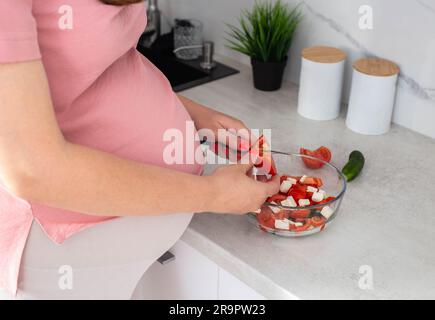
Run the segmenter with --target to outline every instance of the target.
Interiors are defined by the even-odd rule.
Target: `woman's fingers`
[[[248,151],[251,144],[250,139],[251,134],[249,129],[242,129],[226,128],[224,129],[218,130],[217,135],[217,141],[222,144],[225,145],[234,150]]]
[[[218,128],[226,130],[228,134],[228,138],[224,136],[223,138],[218,135],[218,141],[229,146],[234,149],[240,149],[240,146],[247,148],[249,147],[252,136],[251,130],[240,120],[224,114],[220,114],[219,118],[216,120],[219,124]]]
[[[253,156],[249,153],[247,153],[243,155],[238,164],[237,167],[239,170],[244,172],[245,174],[252,169],[256,161],[256,156]]]
[[[267,194],[268,196],[272,196],[278,193],[280,189],[280,178],[277,174],[276,176],[273,176],[269,181],[265,182],[265,183],[267,187]]]

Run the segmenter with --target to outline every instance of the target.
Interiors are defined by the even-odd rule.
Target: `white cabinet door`
[[[191,299],[204,300],[214,299],[229,300],[263,300],[265,298],[247,285],[225,270],[221,268],[202,254],[182,241],[180,241],[169,251],[175,255],[175,260],[162,265],[158,262],[154,263],[142,278],[134,295],[134,299],[157,299],[170,300],[174,299],[187,300]]]
[[[134,296],[143,299],[178,299],[182,300],[187,299],[218,299],[218,266],[196,250],[187,245],[182,241],[180,241],[169,251],[175,255],[175,260],[163,265],[158,262],[154,263],[142,278]]]
[[[265,297],[264,297],[253,289],[225,270],[219,267],[219,283],[218,298],[221,300],[265,300]]]

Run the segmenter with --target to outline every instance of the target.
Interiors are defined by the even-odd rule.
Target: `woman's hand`
[[[218,168],[212,175],[205,179],[209,179],[215,193],[210,202],[210,207],[209,211],[224,213],[244,214],[258,210],[268,197],[278,193],[280,185],[280,180],[277,175],[267,182],[258,182],[247,176],[247,172],[253,167],[252,163],[247,165],[243,164],[231,165]]]
[[[208,198],[207,211],[226,213],[245,214],[256,210],[260,208],[267,198],[277,193],[280,185],[279,178],[275,177],[271,180],[267,182],[258,182],[247,176],[247,172],[253,167],[252,159],[248,159],[249,164],[243,164],[231,165],[218,168],[211,176],[205,178],[209,180],[213,192],[212,196]],[[238,136],[249,143],[256,139],[242,121],[222,113],[215,111],[179,95],[180,99],[189,113],[196,126],[197,130],[204,129],[208,129],[212,131],[219,142],[225,144],[229,143],[232,149],[237,149],[238,145],[231,144],[238,141],[227,140],[221,141],[222,137],[218,134],[219,130],[224,129],[238,134]]]
[[[249,141],[250,137],[250,131],[243,122],[235,118],[220,112],[213,110],[195,102],[182,96],[179,96],[180,99],[194,122],[197,130],[203,129],[207,129],[212,130],[214,134],[219,140],[218,130],[220,129],[229,130],[239,134],[242,139]],[[225,144],[228,141],[218,141]]]

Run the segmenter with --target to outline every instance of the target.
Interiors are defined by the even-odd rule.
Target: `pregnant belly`
[[[168,143],[163,140],[164,133],[168,130],[178,129],[186,138],[186,122],[191,120],[187,112],[173,92],[167,79],[149,62],[134,51],[116,63],[101,76],[98,81],[76,100],[65,113],[58,117],[59,124],[63,133],[68,141],[108,152],[127,159],[168,168],[193,174],[201,174],[202,166],[196,163],[167,164],[163,158],[163,152]],[[111,218],[86,215],[75,212],[53,208],[32,203],[33,214],[53,241],[60,243],[78,231]],[[198,142],[193,143],[198,147]]]
[[[183,143],[192,138],[186,135],[186,122],[191,120],[190,116],[173,91],[168,81],[162,73],[144,57],[134,50],[112,66],[99,78],[97,82],[82,95],[75,102],[63,116],[58,120],[65,137],[71,142],[84,145],[112,153],[131,160],[168,167],[163,158],[163,152],[168,143],[163,140],[164,135],[167,130],[178,130],[184,138]],[[176,170],[197,174],[201,171],[201,166],[196,164],[179,164],[169,166]],[[195,140],[194,144],[196,148],[199,143]],[[184,149],[184,145],[178,146]]]

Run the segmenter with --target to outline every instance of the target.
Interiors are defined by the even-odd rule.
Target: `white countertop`
[[[317,122],[304,119],[297,114],[297,87],[287,82],[280,91],[271,93],[260,92],[253,88],[249,67],[224,59],[224,62],[242,70],[240,74],[185,91],[183,95],[241,119],[251,128],[272,128],[273,149],[287,152],[297,152],[300,146],[315,148],[321,145],[329,146],[333,153],[333,163],[341,168],[347,161],[349,153],[355,149],[361,150],[366,158],[366,165],[361,176],[349,185],[337,218],[324,232],[310,237],[295,239],[280,238],[261,232],[244,216],[197,214],[182,239],[267,298],[278,299],[298,298],[303,299],[392,299],[435,298],[435,141],[396,125],[388,134],[381,136],[365,136],[354,133],[346,128],[343,118],[325,122]],[[360,266],[369,265],[373,271],[373,290],[363,290],[359,288]]]

